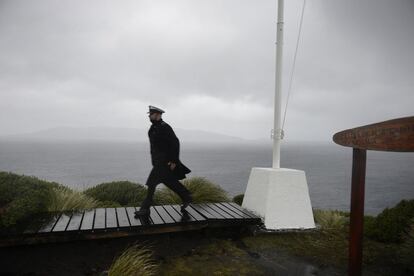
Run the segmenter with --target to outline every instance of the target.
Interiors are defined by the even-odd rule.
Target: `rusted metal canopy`
[[[334,134],[333,139],[334,142],[340,145],[355,148],[369,150],[404,152],[414,152],[414,116],[412,117],[405,117],[368,125],[346,130]]]

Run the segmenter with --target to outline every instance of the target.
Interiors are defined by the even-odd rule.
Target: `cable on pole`
[[[293,79],[294,71],[296,63],[296,60],[301,34],[303,20],[306,1],[307,0],[304,0],[303,3],[301,17],[299,26],[299,30],[297,39],[295,52],[294,57],[293,64],[291,72],[290,77],[288,92],[286,103],[283,118],[282,126],[281,128],[283,132],[286,118],[287,109],[291,91]]]

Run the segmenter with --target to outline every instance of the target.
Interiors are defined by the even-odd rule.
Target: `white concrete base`
[[[266,228],[275,230],[288,229],[306,229],[315,228],[315,226],[312,209],[305,172],[300,170],[281,168],[276,169],[272,168],[262,168],[254,167],[251,171],[243,201],[241,206],[264,218],[264,223]]]

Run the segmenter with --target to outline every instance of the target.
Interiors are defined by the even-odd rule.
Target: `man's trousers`
[[[183,202],[188,201],[189,201],[191,197],[190,193],[186,187],[178,180],[174,179],[168,179],[163,181],[163,184],[172,190],[177,194],[178,194]],[[153,198],[156,188],[158,184],[148,185],[147,194],[141,205],[140,209],[148,209],[153,203]]]

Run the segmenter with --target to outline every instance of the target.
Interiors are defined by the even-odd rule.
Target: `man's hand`
[[[176,166],[176,163],[170,161],[169,163],[168,161],[168,165],[169,165],[171,170],[174,170]]]

